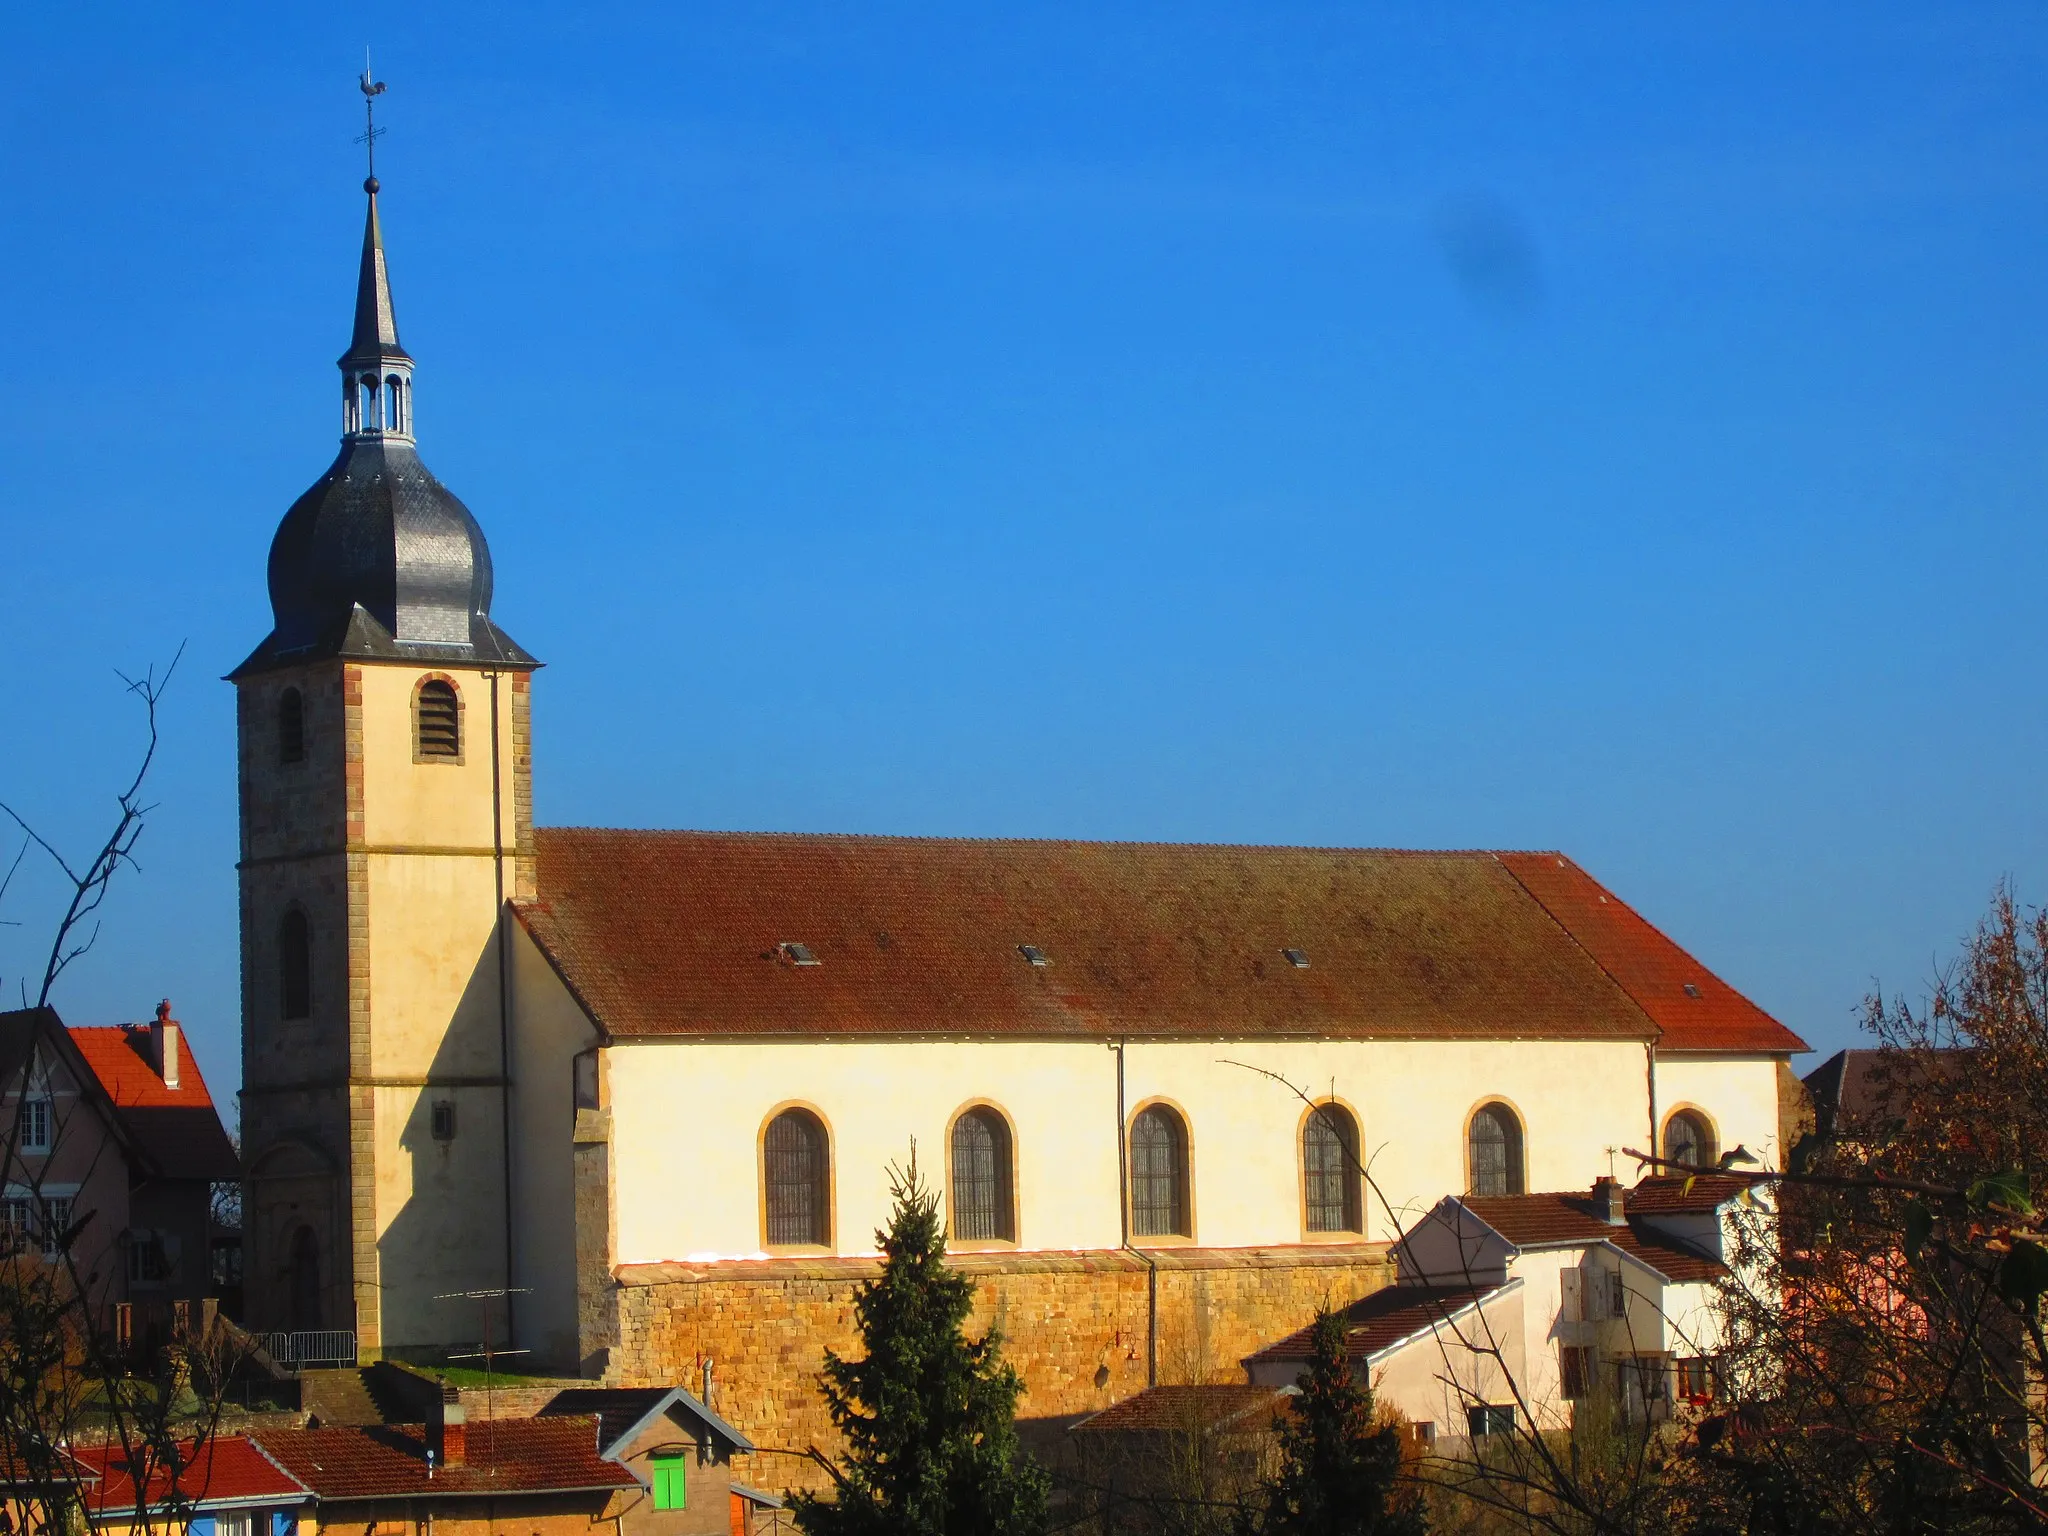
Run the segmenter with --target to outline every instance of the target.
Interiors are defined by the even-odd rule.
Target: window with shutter
[[[1592,1377],[1591,1349],[1580,1346],[1563,1346],[1560,1351],[1561,1395],[1567,1400],[1575,1401],[1587,1395],[1587,1386]]]
[[[461,757],[460,709],[458,696],[452,683],[442,679],[429,679],[421,684],[416,695],[416,760],[453,760]]]
[[[654,1505],[657,1511],[684,1510],[687,1506],[687,1494],[686,1457],[679,1455],[655,1457],[652,1462]]]

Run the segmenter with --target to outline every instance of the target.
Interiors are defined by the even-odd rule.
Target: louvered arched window
[[[1320,1105],[1305,1118],[1302,1131],[1302,1158],[1307,1229],[1312,1232],[1363,1232],[1362,1195],[1358,1156],[1359,1138],[1355,1118],[1341,1105],[1330,1103]]]
[[[1670,1161],[1702,1168],[1712,1166],[1717,1156],[1712,1128],[1703,1116],[1691,1110],[1678,1110],[1666,1121],[1664,1157]]]
[[[280,1012],[283,1019],[303,1019],[311,1016],[312,974],[310,930],[304,911],[294,907],[287,910],[280,921],[278,939],[278,970],[280,986]]]
[[[1187,1130],[1181,1116],[1166,1105],[1153,1105],[1140,1112],[1132,1123],[1129,1141],[1131,1228],[1137,1236],[1192,1236]]]
[[[1519,1118],[1507,1105],[1495,1102],[1485,1105],[1473,1115],[1468,1131],[1468,1153],[1471,1193],[1480,1196],[1517,1195],[1525,1193],[1523,1137]]]
[[[422,682],[416,693],[416,756],[418,760],[439,759],[459,759],[461,755],[461,720],[459,699],[454,685],[444,679],[434,678]]]
[[[296,688],[286,688],[279,698],[277,716],[278,758],[283,765],[303,761],[305,750],[303,694]]]
[[[1009,1127],[997,1110],[984,1106],[966,1111],[955,1120],[950,1143],[950,1209],[953,1239],[968,1241],[1014,1241],[1013,1162]]]
[[[766,1240],[769,1246],[830,1246],[830,1163],[829,1140],[823,1123],[813,1112],[793,1107],[777,1115],[768,1125],[763,1145]]]

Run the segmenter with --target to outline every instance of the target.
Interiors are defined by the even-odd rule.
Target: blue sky
[[[2048,422],[2048,17],[2035,6],[1104,6],[405,6],[34,7],[11,16],[0,253],[15,379],[0,419],[0,793],[73,847],[103,823],[136,729],[115,677],[184,646],[141,861],[56,1000],[75,1023],[142,1017],[168,993],[218,1084],[234,1081],[237,988],[231,668],[269,627],[262,564],[276,519],[331,458],[359,223],[361,47],[376,45],[386,228],[425,458],[483,520],[498,564],[497,618],[540,657],[535,797],[542,822],[1388,845],[1562,847],[1823,1051],[1845,1043],[1872,982],[1917,994],[2004,878],[2048,896],[2040,777]],[[48,929],[53,888],[27,867],[0,914],[0,977],[10,997]]]

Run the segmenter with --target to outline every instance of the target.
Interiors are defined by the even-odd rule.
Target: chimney
[[[180,1025],[170,1017],[170,1001],[164,998],[157,1007],[155,1020],[151,1027],[151,1044],[154,1063],[166,1087],[175,1090],[180,1086]]]
[[[427,1426],[429,1449],[440,1468],[460,1467],[466,1465],[466,1411],[461,1403],[458,1389],[453,1384],[443,1384],[435,1416]]]
[[[1625,1193],[1612,1176],[1602,1176],[1597,1178],[1592,1188],[1591,1197],[1595,1217],[1613,1226],[1627,1225],[1625,1206]]]

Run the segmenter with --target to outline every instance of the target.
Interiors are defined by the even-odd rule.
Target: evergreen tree
[[[1427,1521],[1414,1491],[1401,1489],[1399,1431],[1391,1423],[1375,1424],[1371,1389],[1353,1378],[1346,1355],[1342,1315],[1324,1309],[1314,1321],[1309,1367],[1298,1379],[1300,1393],[1278,1423],[1281,1462],[1266,1486],[1261,1517],[1246,1527],[1260,1536],[1424,1536]]]
[[[1001,1359],[999,1335],[993,1329],[979,1341],[969,1341],[961,1330],[972,1306],[973,1283],[947,1269],[937,1195],[919,1177],[914,1145],[909,1168],[890,1170],[894,1206],[888,1228],[876,1235],[884,1256],[882,1273],[855,1293],[856,1320],[867,1356],[854,1362],[827,1351],[823,1388],[830,1413],[849,1444],[835,1499],[799,1494],[792,1503],[798,1528],[816,1536],[1029,1536],[1044,1530],[1048,1477],[1019,1450],[1013,1421],[1022,1381]]]

